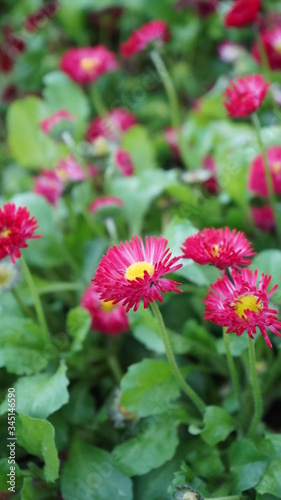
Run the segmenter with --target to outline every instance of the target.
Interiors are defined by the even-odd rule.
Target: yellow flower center
[[[115,307],[117,305],[113,304],[113,301],[108,301],[106,302],[101,300],[100,303],[101,309],[107,312],[112,312],[112,311]]]
[[[11,269],[0,268],[0,286],[4,286],[8,283],[9,283],[12,277],[12,273]]]
[[[212,253],[210,254],[214,257],[217,257],[219,252],[219,245],[213,245],[210,252]]]
[[[252,311],[256,313],[260,313],[263,309],[263,305],[260,299],[254,295],[248,294],[245,295],[240,297],[239,296],[235,304],[235,313],[241,318],[246,316],[245,311],[248,310]]]
[[[68,175],[66,171],[61,167],[57,167],[56,169],[56,173],[62,181],[64,181],[68,180]]]
[[[86,58],[82,58],[80,62],[80,65],[83,70],[87,72],[91,72],[94,69],[100,65],[100,61],[96,58],[84,57]]]
[[[109,151],[108,144],[106,138],[102,137],[98,137],[94,142],[94,146],[95,152],[98,156],[105,156]]]
[[[277,174],[278,173],[281,171],[281,162],[276,161],[272,166],[272,172]]]
[[[144,273],[146,270],[148,274],[152,277],[154,271],[154,267],[152,264],[145,261],[141,261],[132,264],[126,269],[125,278],[129,280],[130,281],[136,280],[136,278],[139,278],[143,279],[144,277]]]
[[[6,237],[10,235],[11,234],[11,230],[7,229],[0,232],[0,234],[1,237]]]

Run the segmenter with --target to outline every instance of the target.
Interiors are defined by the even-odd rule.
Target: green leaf
[[[13,317],[0,314],[1,328],[0,344],[2,363],[6,368],[9,373],[14,373],[18,375],[28,375],[39,372],[47,366],[48,360],[48,354],[45,350],[45,340],[41,333],[40,328],[31,320],[13,316]]]
[[[213,446],[220,442],[225,440],[228,436],[235,428],[235,424],[233,419],[223,408],[215,406],[208,406],[204,414],[204,427],[201,433],[201,436],[204,441],[211,446]]]
[[[138,363],[130,366],[128,371],[122,379],[121,384],[121,404],[125,406],[128,410],[136,413],[141,417],[153,415],[166,411],[168,406],[172,400],[176,399],[180,395],[180,390],[169,365],[164,361],[146,359]]]
[[[256,486],[262,478],[267,468],[268,462],[267,454],[259,450],[265,448],[262,444],[258,447],[251,439],[241,439],[231,445],[229,454],[230,468],[232,472],[232,478],[231,482],[232,486],[233,494],[237,493],[237,494]],[[262,440],[263,443],[266,440]]]
[[[191,451],[186,455],[186,460],[190,465],[195,475],[201,478],[207,479],[221,477],[224,471],[224,467],[218,450],[209,446],[202,442],[199,442],[194,439],[189,445]]]
[[[52,485],[48,492],[46,485],[46,481],[40,480],[36,479],[38,478],[26,477],[24,479],[22,488],[20,492],[20,500],[32,500],[45,499],[54,497],[56,493],[51,490]]]
[[[122,139],[121,147],[129,153],[131,157],[137,173],[140,173],[145,170],[150,170],[150,171],[156,167],[155,157],[155,153],[151,142],[149,138],[148,133],[145,127],[137,125],[128,130],[123,136]]]
[[[55,209],[41,196],[37,195],[34,193],[22,193],[14,196],[12,200],[17,206],[26,206],[29,211],[31,216],[34,216],[38,223],[38,229],[35,234],[39,234],[43,236],[40,239],[28,240],[28,248],[24,249],[24,256],[28,264],[34,265],[43,268],[43,269],[64,264],[66,259],[63,244],[63,237],[55,222]]]
[[[279,457],[278,459],[272,460],[269,464],[263,477],[259,483],[256,488],[260,494],[264,494],[268,493],[274,495],[278,498],[281,498],[281,461]]]
[[[66,320],[68,332],[74,339],[71,347],[72,351],[76,352],[81,350],[83,346],[83,343],[90,329],[91,323],[91,317],[88,311],[79,306],[70,310],[67,315],[67,320]]]
[[[140,234],[143,218],[147,212],[152,201],[163,192],[163,190],[175,179],[175,171],[165,171],[158,169],[151,171],[144,171],[140,173],[138,177],[134,176],[123,178],[114,178],[111,183],[111,194],[120,197],[124,202],[124,211],[130,226],[130,230],[131,234]]]
[[[45,104],[41,100],[36,97],[28,97],[24,99],[15,101],[10,105],[7,117],[8,139],[9,148],[14,159],[22,166],[27,167],[31,167],[40,169],[53,166],[58,159],[61,153],[59,146],[41,131],[39,124],[48,113]]]
[[[57,371],[53,374],[40,374],[19,379],[15,386],[16,391],[17,405],[16,407],[18,412],[37,418],[45,418],[52,413],[68,402],[69,397],[67,389],[69,382],[66,376],[67,367],[63,361]]]
[[[193,226],[189,220],[181,218],[177,216],[174,216],[169,223],[165,228],[163,235],[168,241],[171,252],[175,255],[181,255],[182,253],[181,247],[183,243],[186,238],[197,233],[198,229]]]
[[[90,110],[88,101],[81,87],[74,82],[64,73],[59,71],[55,71],[46,75],[43,80],[45,87],[43,94],[49,106],[50,114],[54,113],[59,109],[65,109],[79,118],[83,120],[88,117]]]
[[[70,453],[62,471],[61,486],[62,497],[66,500],[107,500],[111,499],[118,500],[133,500],[132,484],[131,480],[116,469],[108,452],[85,443],[77,439],[71,445]]]
[[[15,487],[17,490],[20,486],[22,481],[22,473],[18,465],[17,464],[12,462],[13,459],[8,458],[9,454],[9,451],[7,451],[7,457],[0,459],[0,492],[5,492],[9,493],[9,488],[11,488],[11,486],[7,481],[13,478],[12,477],[7,475],[11,472],[15,472],[15,483],[16,483]],[[11,467],[13,467],[16,469],[11,469]],[[7,444],[9,444],[9,441],[7,441]],[[9,448],[5,449],[9,450]],[[10,462],[9,464],[8,459]]]
[[[68,404],[63,407],[62,413],[65,420],[75,425],[79,425],[84,424],[88,422],[92,422],[94,418],[95,414],[94,407],[94,401],[92,396],[89,391],[88,387],[82,383],[78,383],[71,388],[70,392],[70,396]]]
[[[43,459],[45,463],[44,470],[44,477],[49,482],[53,482],[58,478],[59,470],[59,461],[54,439],[55,432],[53,426],[46,420],[33,418],[27,415],[23,415],[19,414],[17,420],[17,443],[24,448],[29,453]]]
[[[270,250],[272,249],[259,252],[253,259],[250,267],[253,271],[258,268],[258,276],[260,277],[262,273],[273,276],[271,282],[268,288],[268,292],[277,282],[278,286],[277,291],[273,294],[270,300],[276,304],[281,304],[281,250]]]
[[[136,436],[121,444],[116,446],[113,452],[113,459],[116,466],[125,474],[129,476],[140,475],[146,474],[153,469],[158,468],[173,457],[179,442],[177,434],[177,423],[173,415],[164,414],[154,419],[148,419],[139,423],[139,432]]]

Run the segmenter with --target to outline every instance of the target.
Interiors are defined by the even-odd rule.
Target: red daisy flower
[[[250,168],[249,172],[248,185],[248,189],[255,194],[265,197],[269,196],[267,184],[266,180],[265,169],[264,163],[262,155],[258,155],[253,161]],[[266,156],[267,154],[269,168],[271,175],[275,194],[281,195],[281,146],[273,146],[266,151]]]
[[[170,35],[169,34],[167,25],[164,21],[160,20],[154,20],[145,24],[139,29],[134,31],[129,39],[125,42],[121,43],[120,50],[122,57],[130,57],[142,51],[147,48],[149,44],[158,40],[165,42],[169,39]]]
[[[271,29],[263,31],[260,36],[261,37],[261,41],[264,47],[270,66],[272,70],[279,70],[281,67],[281,27],[280,25]],[[256,43],[252,49],[252,55],[260,65],[261,63],[261,56],[260,51]]]
[[[93,280],[94,288],[100,295],[100,298],[106,301],[113,301],[113,304],[120,302],[126,307],[126,312],[133,307],[136,312],[143,298],[144,308],[147,308],[150,303],[158,300],[164,302],[161,293],[172,292],[170,291],[181,292],[177,288],[180,283],[164,278],[163,275],[173,272],[182,267],[182,264],[176,264],[181,257],[171,258],[171,253],[167,247],[167,240],[160,236],[157,240],[156,236],[146,236],[144,244],[141,237],[134,236],[130,242],[121,243],[118,247],[112,246],[102,258],[97,269]]]
[[[252,215],[255,225],[263,231],[266,232],[270,232],[275,226],[275,222],[274,213],[272,207],[268,205],[260,207],[254,207],[256,206],[251,207],[251,211]]]
[[[239,27],[244,26],[256,20],[258,12],[260,8],[260,0],[236,0],[227,14],[225,18],[224,23],[226,27]]]
[[[53,128],[54,127],[58,124],[64,121],[68,121],[66,122],[72,121],[72,122],[76,121],[76,120],[75,116],[70,113],[66,110],[63,109],[58,111],[49,117],[40,122],[40,127],[44,133],[49,134]]]
[[[135,116],[124,108],[114,108],[108,115],[106,119],[103,119],[99,117],[95,118],[90,124],[86,133],[86,139],[90,142],[95,140],[101,137],[104,137],[110,140],[116,140],[116,130],[120,133],[124,132],[128,130],[138,122]]]
[[[248,265],[251,261],[248,257],[255,255],[255,253],[251,247],[251,243],[247,240],[243,232],[234,230],[231,231],[228,227],[216,229],[212,228],[210,229],[206,228],[201,232],[189,237],[185,240],[181,249],[183,252],[182,258],[191,259],[202,265],[213,265],[223,270],[227,267],[233,267],[237,268],[243,265]]]
[[[265,81],[263,76],[258,74],[251,75],[246,75],[244,78],[238,77],[235,82],[232,81],[224,94],[226,101],[224,101],[224,105],[228,111],[228,116],[233,117],[242,117],[247,116],[257,110],[260,106],[267,93],[270,83]]]
[[[119,66],[114,54],[105,47],[100,45],[95,47],[73,48],[69,49],[62,57],[60,65],[61,70],[68,74],[73,80],[82,85],[85,85],[95,81],[103,74],[116,70]]]
[[[33,192],[34,192],[44,197],[50,204],[55,205],[62,194],[64,187],[64,183],[61,178],[57,175],[58,174],[54,171],[43,170],[39,176],[34,177],[34,183]]]
[[[16,208],[15,204],[11,203],[6,203],[0,210],[0,259],[2,259],[9,255],[13,263],[15,263],[15,258],[19,258],[21,255],[20,248],[27,248],[26,240],[30,238],[40,238],[42,235],[33,235],[34,231],[38,228],[37,222],[34,217],[30,218],[30,214],[26,208],[27,207],[22,207]]]
[[[129,176],[133,175],[135,169],[130,155],[127,151],[119,149],[115,152],[114,159],[114,161],[120,172],[125,176]]]
[[[206,305],[204,313],[204,319],[216,323],[221,326],[228,327],[226,333],[234,332],[239,337],[246,330],[251,339],[256,333],[256,328],[259,328],[268,346],[273,347],[266,332],[266,327],[281,338],[281,335],[276,328],[281,328],[281,323],[277,318],[277,310],[269,308],[268,300],[279,285],[275,285],[270,292],[266,291],[272,277],[262,274],[257,287],[257,279],[258,271],[255,269],[254,275],[250,269],[242,269],[240,274],[233,269],[231,276],[232,280],[225,275],[212,284],[206,299],[202,299]]]
[[[114,305],[110,300],[106,302],[99,299],[99,294],[95,292],[91,284],[85,291],[81,300],[81,305],[91,314],[92,320],[92,329],[97,330],[102,333],[112,335],[123,333],[129,329],[129,324],[127,315],[124,306],[117,304]]]

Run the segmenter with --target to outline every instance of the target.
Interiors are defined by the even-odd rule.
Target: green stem
[[[262,399],[256,370],[256,366],[255,347],[254,340],[249,338],[249,365],[251,377],[251,382],[253,391],[254,407],[254,413],[251,424],[249,430],[249,434],[250,436],[254,434],[257,426],[261,420],[262,414]]]
[[[101,96],[96,86],[94,85],[93,85],[90,90],[91,95],[93,102],[95,108],[97,113],[101,118],[106,119],[108,115],[108,111],[102,100]]]
[[[172,125],[176,133],[178,143],[182,159],[186,167],[189,168],[187,156],[183,144],[180,130],[181,122],[180,117],[179,106],[176,91],[172,80],[164,62],[161,56],[157,50],[151,50],[150,55],[151,59],[164,85],[168,100],[170,105]]]
[[[112,355],[109,355],[107,359],[107,361],[108,365],[112,372],[117,382],[119,385],[123,375],[118,361],[116,357]]]
[[[31,312],[22,300],[16,289],[12,289],[12,293],[18,305],[24,314],[25,314],[30,317],[32,317],[32,313]]]
[[[118,342],[118,338],[111,338],[111,337],[107,339],[106,350],[106,355],[107,363],[118,385],[119,385],[123,375],[122,369],[120,365],[118,355],[120,342]]]
[[[252,121],[256,131],[257,140],[262,154],[265,171],[265,175],[269,196],[269,201],[272,208],[274,214],[276,230],[278,239],[281,245],[281,229],[279,221],[278,212],[278,208],[277,201],[275,196],[273,183],[270,171],[266,150],[264,146],[261,134],[261,128],[260,124],[259,119],[256,113],[252,113]]]
[[[172,371],[179,385],[186,394],[192,401],[199,411],[203,414],[205,410],[206,406],[202,400],[191,387],[187,384],[182,375],[176,362],[171,346],[170,342],[163,320],[162,316],[157,304],[153,301],[150,305],[158,325],[158,328],[162,338],[166,353],[166,355]]]
[[[41,328],[41,331],[45,338],[45,340],[50,341],[50,336],[47,325],[44,313],[37,289],[33,280],[32,275],[22,255],[21,257],[21,263],[25,279],[27,283],[34,300],[34,304],[39,324]]]
[[[118,238],[116,226],[113,218],[109,217],[107,217],[104,219],[104,223],[106,227],[108,234],[110,238],[110,245],[112,246],[117,244],[118,242]]]
[[[231,352],[230,347],[229,334],[225,333],[227,329],[228,328],[223,328],[223,336],[226,353],[227,362],[235,394],[237,400],[240,406],[240,408],[242,407],[241,402],[241,392],[240,390],[238,374],[236,368]]]

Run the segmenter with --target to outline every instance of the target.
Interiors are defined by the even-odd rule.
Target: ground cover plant
[[[79,0],[26,0],[11,4],[6,0],[1,3],[0,74],[1,159],[0,163],[0,498],[28,500],[209,500],[273,500],[281,497],[281,395],[280,388],[281,366],[281,203],[281,5],[273,0],[224,1],[210,0]]]

